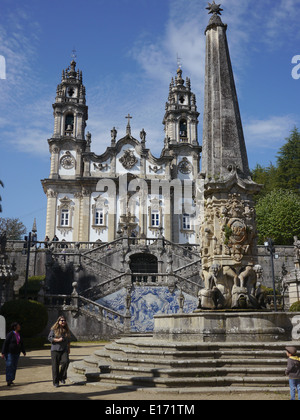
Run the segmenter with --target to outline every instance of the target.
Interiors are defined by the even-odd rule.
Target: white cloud
[[[284,116],[271,116],[265,120],[253,119],[249,121],[244,124],[244,128],[246,140],[249,146],[258,146],[261,148],[271,148],[277,150],[279,146],[283,143],[284,139],[288,136],[291,130],[297,123],[297,121],[295,117],[291,115]]]

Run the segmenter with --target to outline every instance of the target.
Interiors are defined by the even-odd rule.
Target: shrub
[[[46,278],[46,276],[31,276],[33,277],[29,277],[28,282],[27,290],[28,296],[29,296],[34,299],[37,299],[38,295],[39,292],[42,286],[42,282],[44,282]],[[19,293],[19,295],[22,297],[26,296],[25,295],[25,285],[24,285],[20,288]]]
[[[47,310],[45,306],[35,301],[19,300],[7,302],[2,306],[0,314],[6,318],[7,327],[9,328],[13,322],[19,322],[21,326],[22,330],[22,334],[24,338],[28,338],[35,337],[43,331],[47,325],[48,319],[48,314]]]
[[[290,310],[290,312],[300,312],[300,301],[298,301],[291,305]]]

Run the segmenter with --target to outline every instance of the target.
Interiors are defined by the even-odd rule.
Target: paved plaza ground
[[[21,356],[15,386],[11,387],[6,387],[5,376],[5,363],[1,358],[0,363],[0,400],[80,400],[135,401],[149,400],[156,401],[165,401],[170,400],[179,401],[190,400],[194,401],[201,400],[290,400],[289,394],[282,394],[274,392],[252,393],[254,392],[240,393],[233,392],[231,393],[211,392],[207,393],[184,390],[184,393],[176,393],[165,390],[155,390],[151,392],[147,390],[126,390],[116,387],[93,385],[92,384],[79,386],[68,383],[64,386],[57,389],[53,387],[51,375],[50,347],[46,346],[43,350],[35,351],[29,351],[26,357]],[[72,346],[70,358],[73,361],[80,360],[84,357],[90,355],[101,346],[101,344],[89,343],[77,343]]]

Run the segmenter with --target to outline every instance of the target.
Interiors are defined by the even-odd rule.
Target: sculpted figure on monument
[[[299,262],[300,262],[300,238],[299,240],[297,236],[295,236],[294,239],[294,252],[295,260]]]
[[[224,304],[224,298],[221,292],[218,287],[218,276],[222,267],[218,264],[213,264],[208,272],[204,271],[203,276],[205,287],[200,291],[198,295],[199,301],[198,309],[221,309]]]

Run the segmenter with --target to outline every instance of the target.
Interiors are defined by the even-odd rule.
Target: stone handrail
[[[94,317],[108,325],[121,331],[125,333],[128,329],[128,324],[130,324],[130,315],[127,316],[119,313],[98,303],[86,298],[82,296],[79,296],[79,310],[84,313],[90,316]]]
[[[180,252],[185,251],[191,255],[196,257],[199,258],[200,256],[200,245],[198,244],[177,244],[167,240],[165,240],[165,243],[170,246],[176,248],[180,250]],[[195,252],[195,248],[196,249],[199,248],[199,253]],[[192,248],[193,250],[190,249]]]
[[[130,315],[124,315],[113,310],[98,303],[79,295],[74,294],[70,295],[59,295],[47,294],[40,297],[39,301],[43,303],[49,307],[62,307],[64,311],[78,311],[88,316],[94,317],[99,321],[101,321],[113,328],[116,328],[121,331],[124,332],[130,331]]]
[[[103,283],[97,285],[81,292],[82,295],[87,296],[92,299],[97,299],[102,298],[119,290],[124,287],[129,287],[133,286],[140,287],[146,286],[151,287],[159,286],[172,287],[177,284],[179,288],[197,298],[198,293],[202,286],[188,278],[185,278],[175,273],[123,273],[112,279],[109,279]],[[173,277],[173,281],[168,280]]]
[[[82,242],[52,241],[48,242],[42,241],[36,241],[32,243],[32,249],[43,249],[72,250],[76,249],[85,250],[93,250],[99,248],[99,242]],[[22,250],[27,248],[27,242],[23,240],[8,240],[6,246],[7,250]],[[101,243],[101,246],[104,247],[108,245],[108,243]]]

